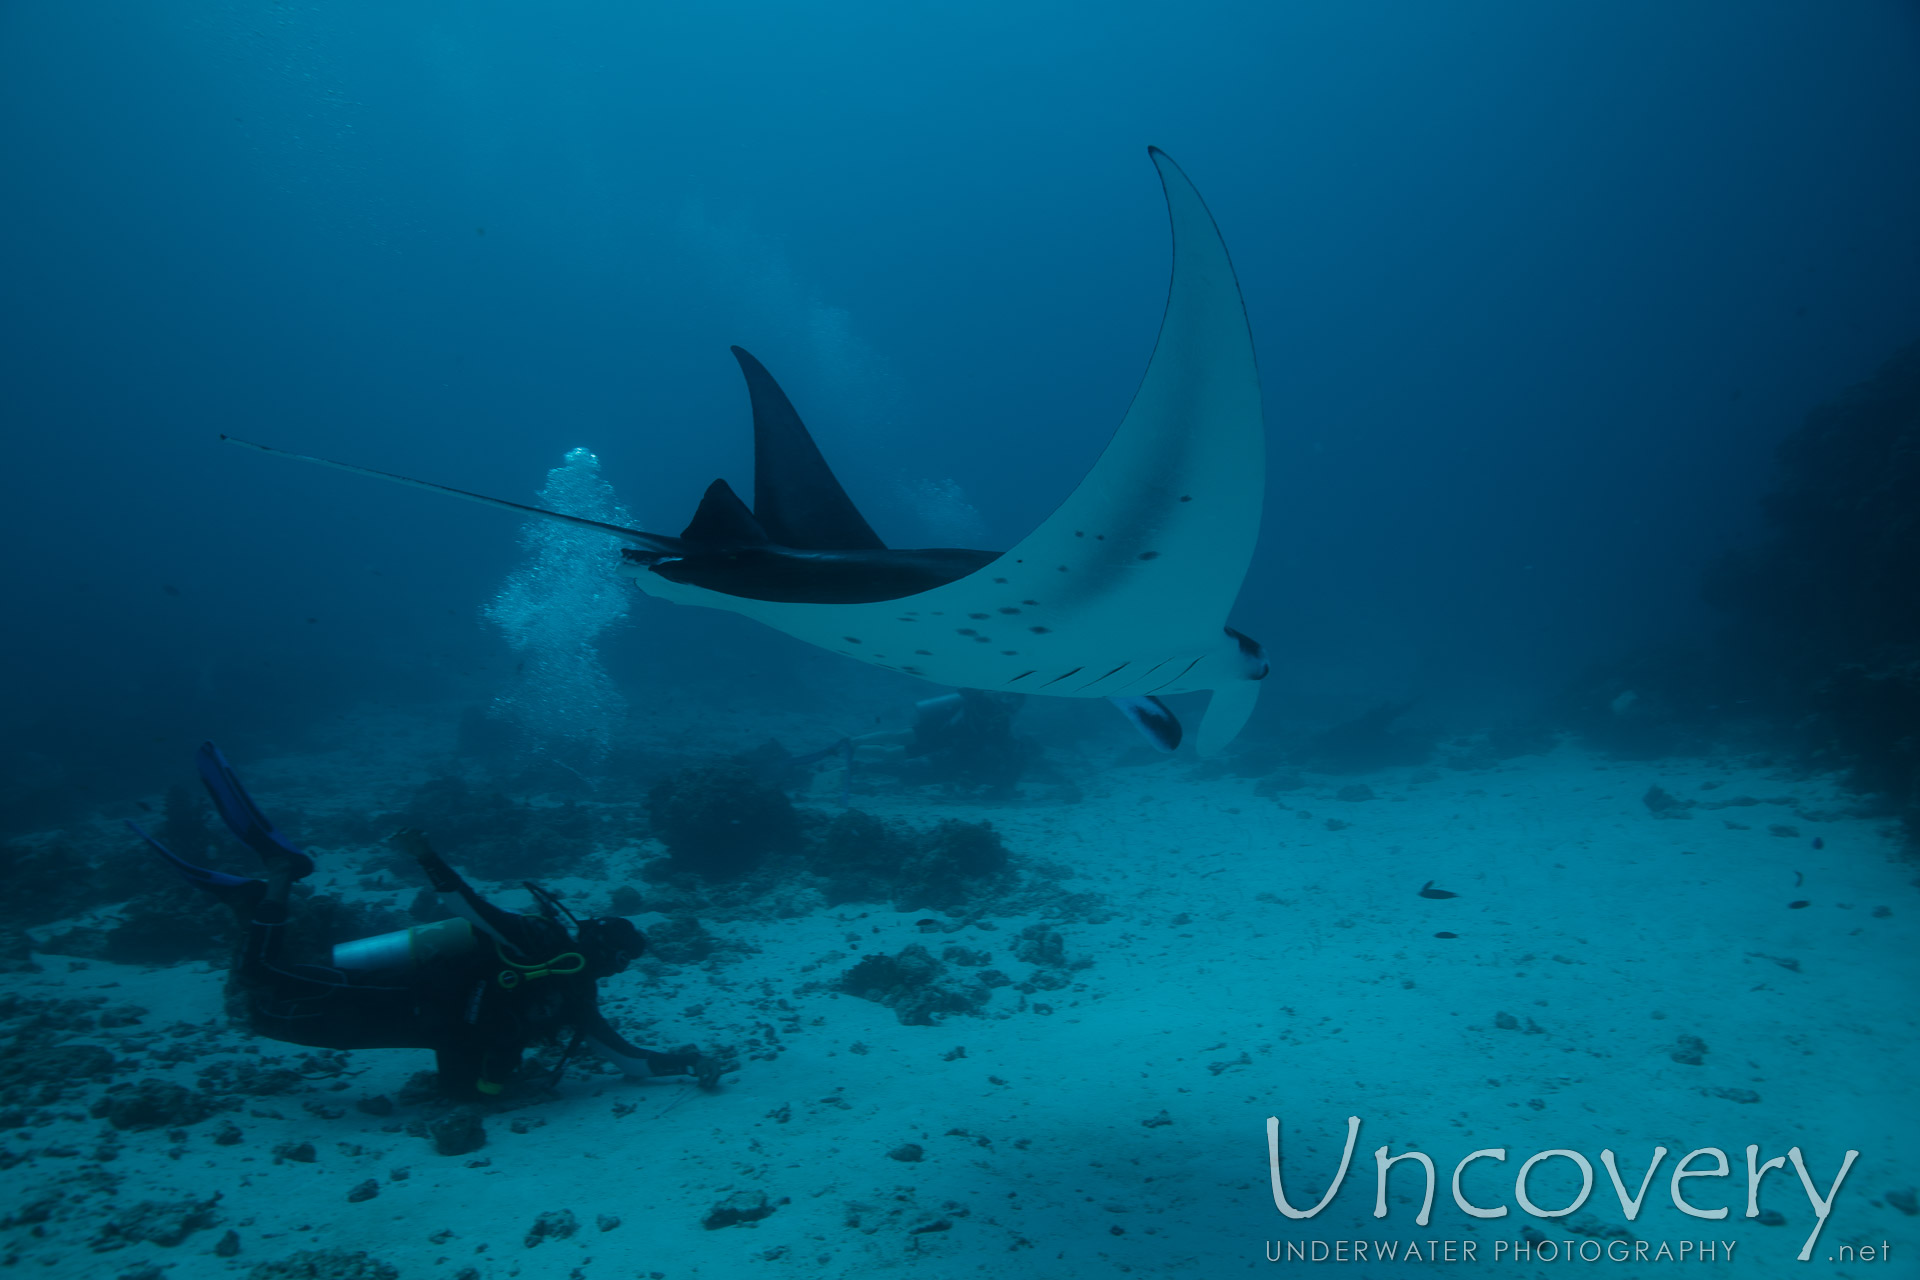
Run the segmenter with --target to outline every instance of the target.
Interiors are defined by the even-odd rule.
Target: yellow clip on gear
[[[496,943],[496,953],[503,964],[510,966],[498,973],[496,981],[503,990],[513,990],[524,982],[550,976],[568,976],[583,971],[587,962],[583,954],[576,952],[561,953],[546,961],[523,965],[513,960]]]

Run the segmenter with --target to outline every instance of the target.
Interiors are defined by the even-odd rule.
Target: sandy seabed
[[[1106,909],[1076,918],[991,917],[930,938],[929,913],[856,905],[708,928],[751,949],[625,975],[603,986],[610,1015],[653,1019],[655,1042],[725,1042],[747,1050],[718,1093],[576,1069],[555,1096],[532,1091],[486,1119],[486,1147],[452,1158],[358,1100],[395,1094],[430,1059],[417,1051],[355,1051],[349,1070],[180,1129],[117,1132],[72,1104],[42,1125],[5,1131],[4,1262],[25,1276],[240,1276],[308,1250],[363,1251],[407,1277],[686,1277],[785,1274],[1061,1277],[1334,1270],[1356,1277],[1475,1271],[1490,1275],[1918,1276],[1916,1049],[1916,868],[1884,821],[1863,817],[1830,779],[1781,776],[1736,758],[1615,763],[1566,747],[1478,772],[1407,768],[1262,794],[1250,778],[1199,778],[1190,759],[1107,771],[1077,804],[941,805],[908,795],[854,798],[886,817],[990,819],[1013,853],[1070,867],[1062,892],[1098,895]],[[40,953],[39,970],[0,977],[0,994],[137,1007],[139,1021],[72,1037],[141,1060],[115,1079],[195,1081],[224,1057],[295,1062],[299,1051],[232,1030],[221,1016],[221,972],[203,963],[148,970]],[[834,985],[857,957],[916,944],[984,949],[1015,979],[980,1012],[916,1026]],[[349,797],[395,775],[391,764],[345,751],[247,765],[263,806],[299,795]],[[1590,1198],[1568,1219],[1528,1217],[1514,1199],[1519,1164],[1549,1149],[1581,1152],[1596,1175]],[[1848,1150],[1859,1151],[1807,1264],[1795,1259],[1818,1221],[1792,1165],[1765,1176],[1761,1221],[1746,1217],[1748,1144],[1766,1161],[1797,1147],[1823,1197]],[[1074,969],[1060,989],[1021,993],[1010,943],[1035,922],[1058,929]],[[114,1235],[105,1225],[143,1202],[207,1201],[202,1223],[172,1245]],[[1311,1220],[1282,1217],[1270,1186],[1267,1117],[1278,1116],[1289,1202],[1317,1204],[1338,1165],[1350,1115],[1362,1122],[1339,1195]],[[1413,1160],[1393,1168],[1385,1219],[1375,1217],[1375,1148],[1431,1155],[1439,1183],[1431,1223],[1416,1225],[1426,1176]],[[1687,1181],[1682,1194],[1723,1221],[1683,1215],[1669,1193],[1676,1162],[1701,1147],[1725,1151],[1732,1175]],[[1581,1183],[1574,1161],[1550,1156],[1528,1183],[1537,1207],[1565,1206]],[[1657,1145],[1669,1150],[1631,1224],[1600,1160],[1609,1149],[1633,1194]],[[1510,1207],[1505,1219],[1474,1220],[1454,1205],[1449,1178],[1464,1156],[1505,1149],[1462,1175],[1470,1201]],[[353,850],[323,850],[319,889],[358,894]],[[1655,784],[1691,807],[1657,819],[1642,799]],[[433,755],[431,735],[394,734],[384,749]],[[724,1203],[766,1216],[718,1228],[704,1225]],[[607,855],[624,872],[651,852],[638,844]],[[831,808],[839,782],[823,774],[809,802]],[[195,1046],[181,1062],[154,1051],[172,1041]],[[310,1142],[311,1162],[273,1153]],[[590,901],[612,885],[570,883]]]

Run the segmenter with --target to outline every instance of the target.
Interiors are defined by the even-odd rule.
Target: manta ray
[[[840,655],[943,685],[1051,696],[1112,699],[1163,751],[1178,748],[1183,731],[1160,695],[1212,690],[1196,746],[1203,757],[1230,744],[1250,715],[1269,665],[1259,644],[1225,624],[1254,552],[1264,496],[1264,430],[1256,362],[1242,297],[1223,239],[1197,190],[1166,154],[1151,147],[1172,223],[1173,264],[1169,296],[1153,355],[1126,416],[1084,480],[1040,526],[1008,551],[887,548],[842,488],[784,391],[751,353],[732,347],[750,390],[754,434],[754,499],[750,508],[723,479],[713,482],[678,538],[631,529],[223,436],[232,443],[598,531],[623,540],[622,570],[648,594],[674,602],[728,610]]]

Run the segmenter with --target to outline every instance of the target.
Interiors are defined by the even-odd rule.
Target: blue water
[[[218,448],[221,431],[525,499],[568,447],[591,446],[636,511],[673,531],[709,478],[747,472],[744,398],[725,345],[742,342],[775,368],[884,537],[913,539],[912,485],[952,481],[994,545],[1015,540],[1078,478],[1125,407],[1152,341],[1166,275],[1166,230],[1143,145],[1168,148],[1205,192],[1236,256],[1261,356],[1273,450],[1263,547],[1237,613],[1295,686],[1523,694],[1625,644],[1700,626],[1698,568],[1748,528],[1774,443],[1814,403],[1861,376],[1912,330],[1920,276],[1916,17],[1911,5],[1501,6],[1052,6],[923,11],[859,4],[638,13],[623,7],[208,5],[104,11],[23,2],[2,15],[8,187],[0,213],[8,285],[5,627],[5,720],[62,755],[83,751],[147,776],[204,726],[287,727],[334,699],[417,691],[429,655],[458,664],[498,652],[473,610],[515,554],[509,522]],[[633,663],[691,664],[713,621],[657,609],[631,638]],[[780,642],[725,627],[726,642],[753,652]]]
[[[1721,622],[1698,599],[1703,568],[1756,534],[1780,439],[1920,330],[1920,6],[1911,3],[1325,4],[744,5],[243,3],[99,6],[19,0],[0,8],[0,274],[6,470],[0,477],[0,765],[14,780],[0,830],[27,830],[165,788],[205,736],[241,753],[295,748],[351,706],[426,713],[500,696],[515,658],[481,611],[524,557],[513,518],[223,446],[222,432],[527,502],[571,448],[586,447],[641,526],[676,533],[710,479],[750,480],[747,401],[727,345],[749,347],[780,377],[853,496],[889,544],[1011,545],[1072,489],[1123,414],[1152,347],[1169,269],[1165,212],[1144,148],[1164,147],[1202,190],[1234,256],[1260,358],[1271,450],[1263,540],[1233,618],[1276,664],[1251,740],[1296,735],[1388,699],[1414,699],[1436,726],[1470,730],[1534,706],[1593,661],[1712,635]],[[638,598],[598,654],[636,716],[663,690],[775,714],[806,704],[808,682],[873,680],[876,701],[934,692],[848,667],[737,619]]]

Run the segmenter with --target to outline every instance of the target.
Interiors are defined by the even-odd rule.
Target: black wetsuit
[[[437,856],[421,860],[443,898],[475,924],[474,947],[404,975],[361,974],[329,966],[286,962],[282,955],[287,908],[263,903],[254,914],[234,976],[247,1001],[250,1025],[257,1034],[290,1043],[335,1049],[420,1048],[435,1050],[442,1090],[459,1097],[499,1094],[530,1044],[574,1031],[631,1075],[673,1075],[694,1071],[692,1055],[662,1053],[631,1045],[611,1027],[597,1005],[597,985],[567,929],[555,919],[506,911],[485,901]]]
[[[916,703],[912,740],[905,753],[909,758],[942,754],[973,755],[989,749],[1003,748],[1010,742],[1014,708],[990,694],[971,689],[963,689],[953,694]]]
[[[964,688],[955,693],[917,703],[911,739],[904,752],[912,770],[928,781],[948,781],[1006,789],[1017,780],[1027,763],[1027,753],[1011,729],[1019,701],[1006,695]],[[914,776],[903,768],[903,776]]]

